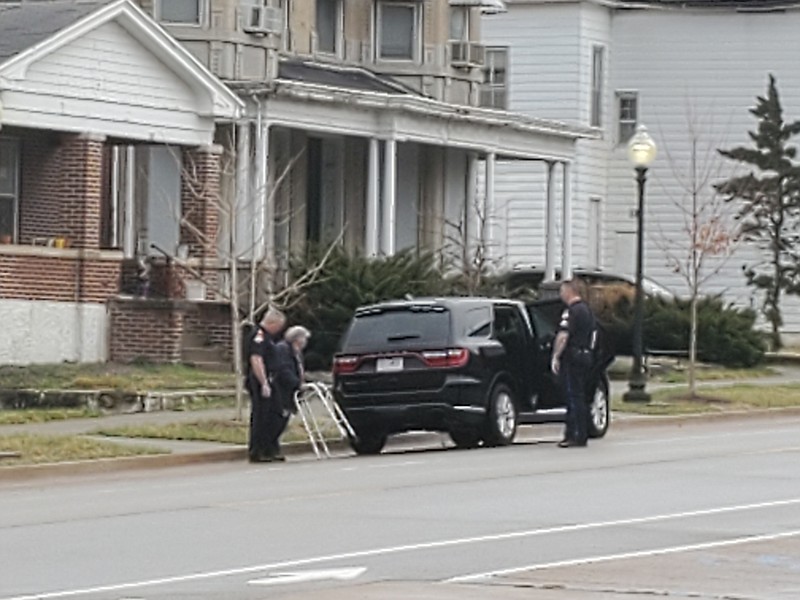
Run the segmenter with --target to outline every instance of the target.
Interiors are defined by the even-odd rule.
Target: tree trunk
[[[698,327],[697,316],[698,294],[696,283],[692,292],[691,304],[690,329],[689,362],[689,392],[690,398],[696,397],[696,370],[697,338]]]

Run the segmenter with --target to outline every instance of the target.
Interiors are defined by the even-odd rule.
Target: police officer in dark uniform
[[[280,339],[280,335],[286,323],[286,317],[279,311],[270,309],[264,316],[261,322],[249,341],[248,350],[248,389],[251,401],[250,427],[248,449],[249,461],[254,462],[270,462],[283,459],[279,452],[278,439],[285,425],[283,421],[283,406],[274,396],[270,381],[276,368],[275,345]]]
[[[595,321],[591,310],[581,297],[579,285],[574,279],[561,283],[560,296],[566,307],[563,313],[555,342],[551,366],[553,373],[559,376],[566,401],[567,413],[564,439],[559,443],[559,447],[587,446],[589,413],[586,390],[587,378],[592,367]]]

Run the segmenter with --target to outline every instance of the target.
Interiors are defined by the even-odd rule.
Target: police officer
[[[286,317],[278,310],[270,309],[264,316],[250,340],[248,350],[248,389],[251,400],[250,429],[248,449],[250,462],[270,462],[276,460],[284,460],[279,452],[278,439],[285,425],[282,414],[284,409],[274,396],[270,380],[276,365],[275,346],[286,323]]]
[[[594,317],[590,309],[581,297],[578,281],[570,280],[562,283],[560,287],[560,296],[566,307],[562,315],[554,346],[551,366],[553,373],[559,376],[566,401],[567,413],[564,439],[559,443],[559,447],[586,446],[588,438],[588,424],[589,414],[586,391],[586,383],[592,364],[592,349],[595,326]]]

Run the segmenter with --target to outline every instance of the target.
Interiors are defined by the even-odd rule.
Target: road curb
[[[0,467],[0,483],[34,481],[49,478],[161,469],[176,467],[226,462],[245,461],[247,457],[247,448],[242,445],[229,448],[197,452],[112,458],[60,463]],[[730,422],[800,416],[800,407],[779,408],[722,413],[666,416],[644,415],[630,415],[615,419],[612,414],[611,430],[636,428],[695,424],[709,421]],[[283,444],[283,451],[286,456],[313,455],[313,448],[309,442]],[[329,451],[337,453],[350,451],[349,444],[343,440],[327,441]],[[441,438],[441,434],[432,432],[428,433],[411,434],[421,443],[432,443]]]

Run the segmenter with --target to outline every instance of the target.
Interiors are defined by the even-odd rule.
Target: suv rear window
[[[372,351],[387,351],[412,347],[448,346],[450,338],[450,313],[446,308],[438,306],[411,307],[381,309],[357,314],[343,343],[342,351],[347,352]]]

